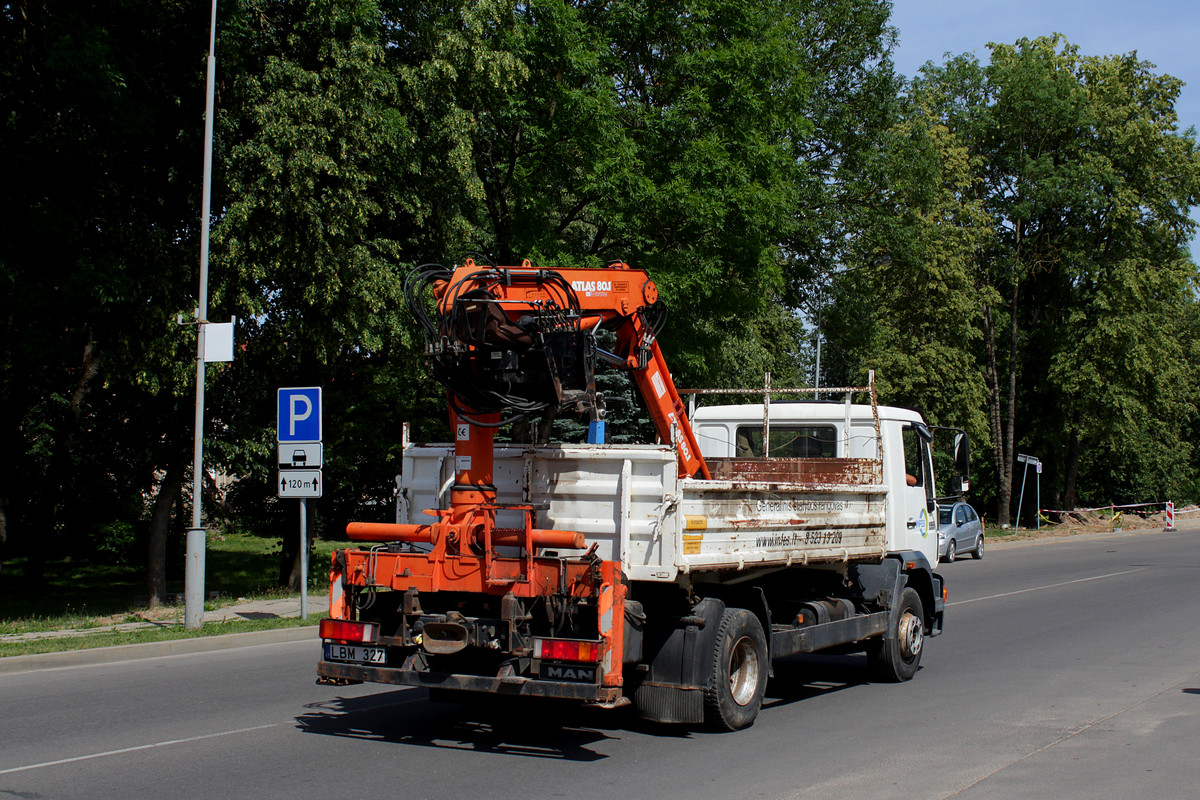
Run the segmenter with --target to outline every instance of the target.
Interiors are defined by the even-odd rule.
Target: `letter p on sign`
[[[319,442],[322,438],[321,387],[301,387],[299,388],[279,388],[278,393],[277,437],[279,442]]]

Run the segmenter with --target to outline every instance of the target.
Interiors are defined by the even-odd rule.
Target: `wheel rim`
[[[730,680],[730,693],[733,700],[740,706],[747,706],[756,696],[760,673],[760,666],[758,652],[751,637],[742,637],[733,647],[730,656],[729,672]]]
[[[901,618],[897,632],[902,658],[908,662],[919,655],[923,644],[923,626],[919,618],[907,609]]]

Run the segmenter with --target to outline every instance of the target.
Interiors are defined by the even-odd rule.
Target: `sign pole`
[[[308,618],[309,547],[307,528],[307,498],[321,498],[323,491],[322,403],[320,387],[279,388],[277,395],[277,429],[279,477],[278,497],[300,499],[300,615],[303,620]]]
[[[1037,505],[1036,514],[1036,530],[1040,531],[1040,518],[1041,514],[1040,503],[1040,490],[1041,462],[1039,461],[1036,468],[1036,479],[1037,477],[1036,488]]]
[[[1028,463],[1023,461],[1022,460],[1023,470],[1023,475],[1020,494],[1019,498],[1017,514],[1014,525],[1014,529],[1018,529],[1020,526],[1020,516],[1023,503],[1023,495],[1025,487],[1025,480],[1027,475]]]
[[[307,523],[307,498],[300,498],[300,545],[301,577],[300,612],[301,619],[308,619],[308,602],[307,595],[308,573],[308,554]]]

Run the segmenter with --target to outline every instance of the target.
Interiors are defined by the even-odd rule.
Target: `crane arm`
[[[477,424],[496,425],[479,417],[507,413],[511,421],[556,404],[599,417],[604,399],[596,392],[594,374],[597,359],[631,372],[659,438],[675,446],[680,477],[711,477],[648,318],[660,309],[657,287],[647,273],[617,262],[602,269],[537,269],[525,260],[520,267],[481,266],[469,259],[454,271],[422,268],[412,275],[406,288],[410,306],[424,327],[435,376],[448,388],[453,413]],[[593,333],[601,326],[617,331],[616,353],[608,354],[596,349]],[[436,297],[436,321],[429,319],[416,294],[427,285]]]

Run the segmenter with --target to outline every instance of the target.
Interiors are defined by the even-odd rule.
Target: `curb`
[[[100,665],[168,656],[211,652],[250,646],[317,639],[317,625],[282,629],[190,638],[146,643],[65,651],[61,652],[0,658],[0,675],[66,667]]]
[[[1085,539],[1093,539],[1131,535],[1148,535],[1170,533],[1199,533],[1200,529],[1195,526],[1167,531],[1159,527],[1147,528],[1129,528],[1113,531],[1083,531],[1076,533],[1068,533],[1038,536],[1032,536],[1010,539],[1003,537],[987,537],[988,548],[1005,549],[1011,547],[1052,544]]]

